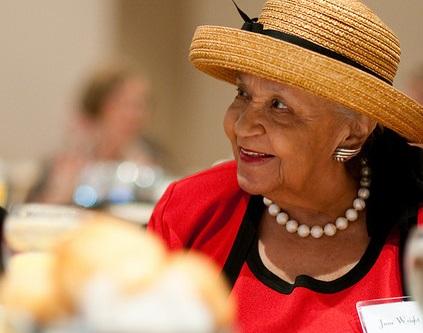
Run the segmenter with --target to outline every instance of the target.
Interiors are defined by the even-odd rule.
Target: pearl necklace
[[[357,193],[357,197],[353,201],[352,205],[353,207],[346,210],[345,215],[336,219],[334,223],[328,223],[322,227],[318,225],[309,226],[304,224],[299,224],[296,220],[290,219],[287,213],[282,211],[278,205],[267,198],[263,196],[263,202],[268,208],[268,213],[272,216],[276,217],[276,221],[279,225],[284,226],[289,233],[297,233],[300,237],[305,238],[310,235],[314,238],[318,239],[324,235],[329,236],[334,236],[338,230],[344,230],[348,228],[350,222],[356,221],[358,218],[358,212],[364,210],[366,205],[365,200],[369,197],[370,193],[369,189],[370,183],[370,176],[371,172],[367,164],[366,160],[362,160],[362,164],[360,186],[361,186]]]

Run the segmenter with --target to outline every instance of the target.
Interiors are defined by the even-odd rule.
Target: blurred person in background
[[[128,202],[137,200],[137,196],[134,192],[135,183],[148,188],[154,181],[154,170],[161,162],[159,150],[143,136],[143,132],[149,121],[148,99],[149,95],[149,83],[138,73],[122,66],[110,66],[95,72],[85,86],[80,97],[77,113],[69,126],[65,146],[49,161],[39,182],[30,192],[27,201],[61,204],[75,203],[85,207],[94,207],[106,202]],[[138,166],[144,166],[143,179],[139,180],[140,172]]]
[[[422,64],[414,70],[410,76],[408,82],[407,81],[408,88],[407,86],[408,93],[409,95],[422,105],[423,105],[423,64]]]
[[[407,83],[407,89],[408,95],[422,105],[423,105],[423,64],[419,65],[421,66],[416,67],[409,77]],[[423,144],[420,144],[419,147],[423,148]]]

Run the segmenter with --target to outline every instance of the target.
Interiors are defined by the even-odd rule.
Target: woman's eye
[[[246,92],[240,88],[237,88],[237,97],[241,97],[245,98],[249,96],[248,95],[247,92]]]
[[[276,109],[287,109],[287,107],[285,103],[277,99],[273,99],[272,102],[272,107]]]

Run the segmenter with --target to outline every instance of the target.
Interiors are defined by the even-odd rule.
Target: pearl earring
[[[351,149],[341,148],[339,147],[335,149],[335,151],[332,156],[337,161],[343,163],[349,160],[355,156],[361,151],[361,147],[360,147],[356,149]]]

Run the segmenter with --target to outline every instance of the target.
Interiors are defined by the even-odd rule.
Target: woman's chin
[[[250,194],[255,195],[259,195],[268,191],[268,186],[258,179],[251,179],[250,177],[246,177],[238,172],[237,177],[238,183],[241,189]]]

